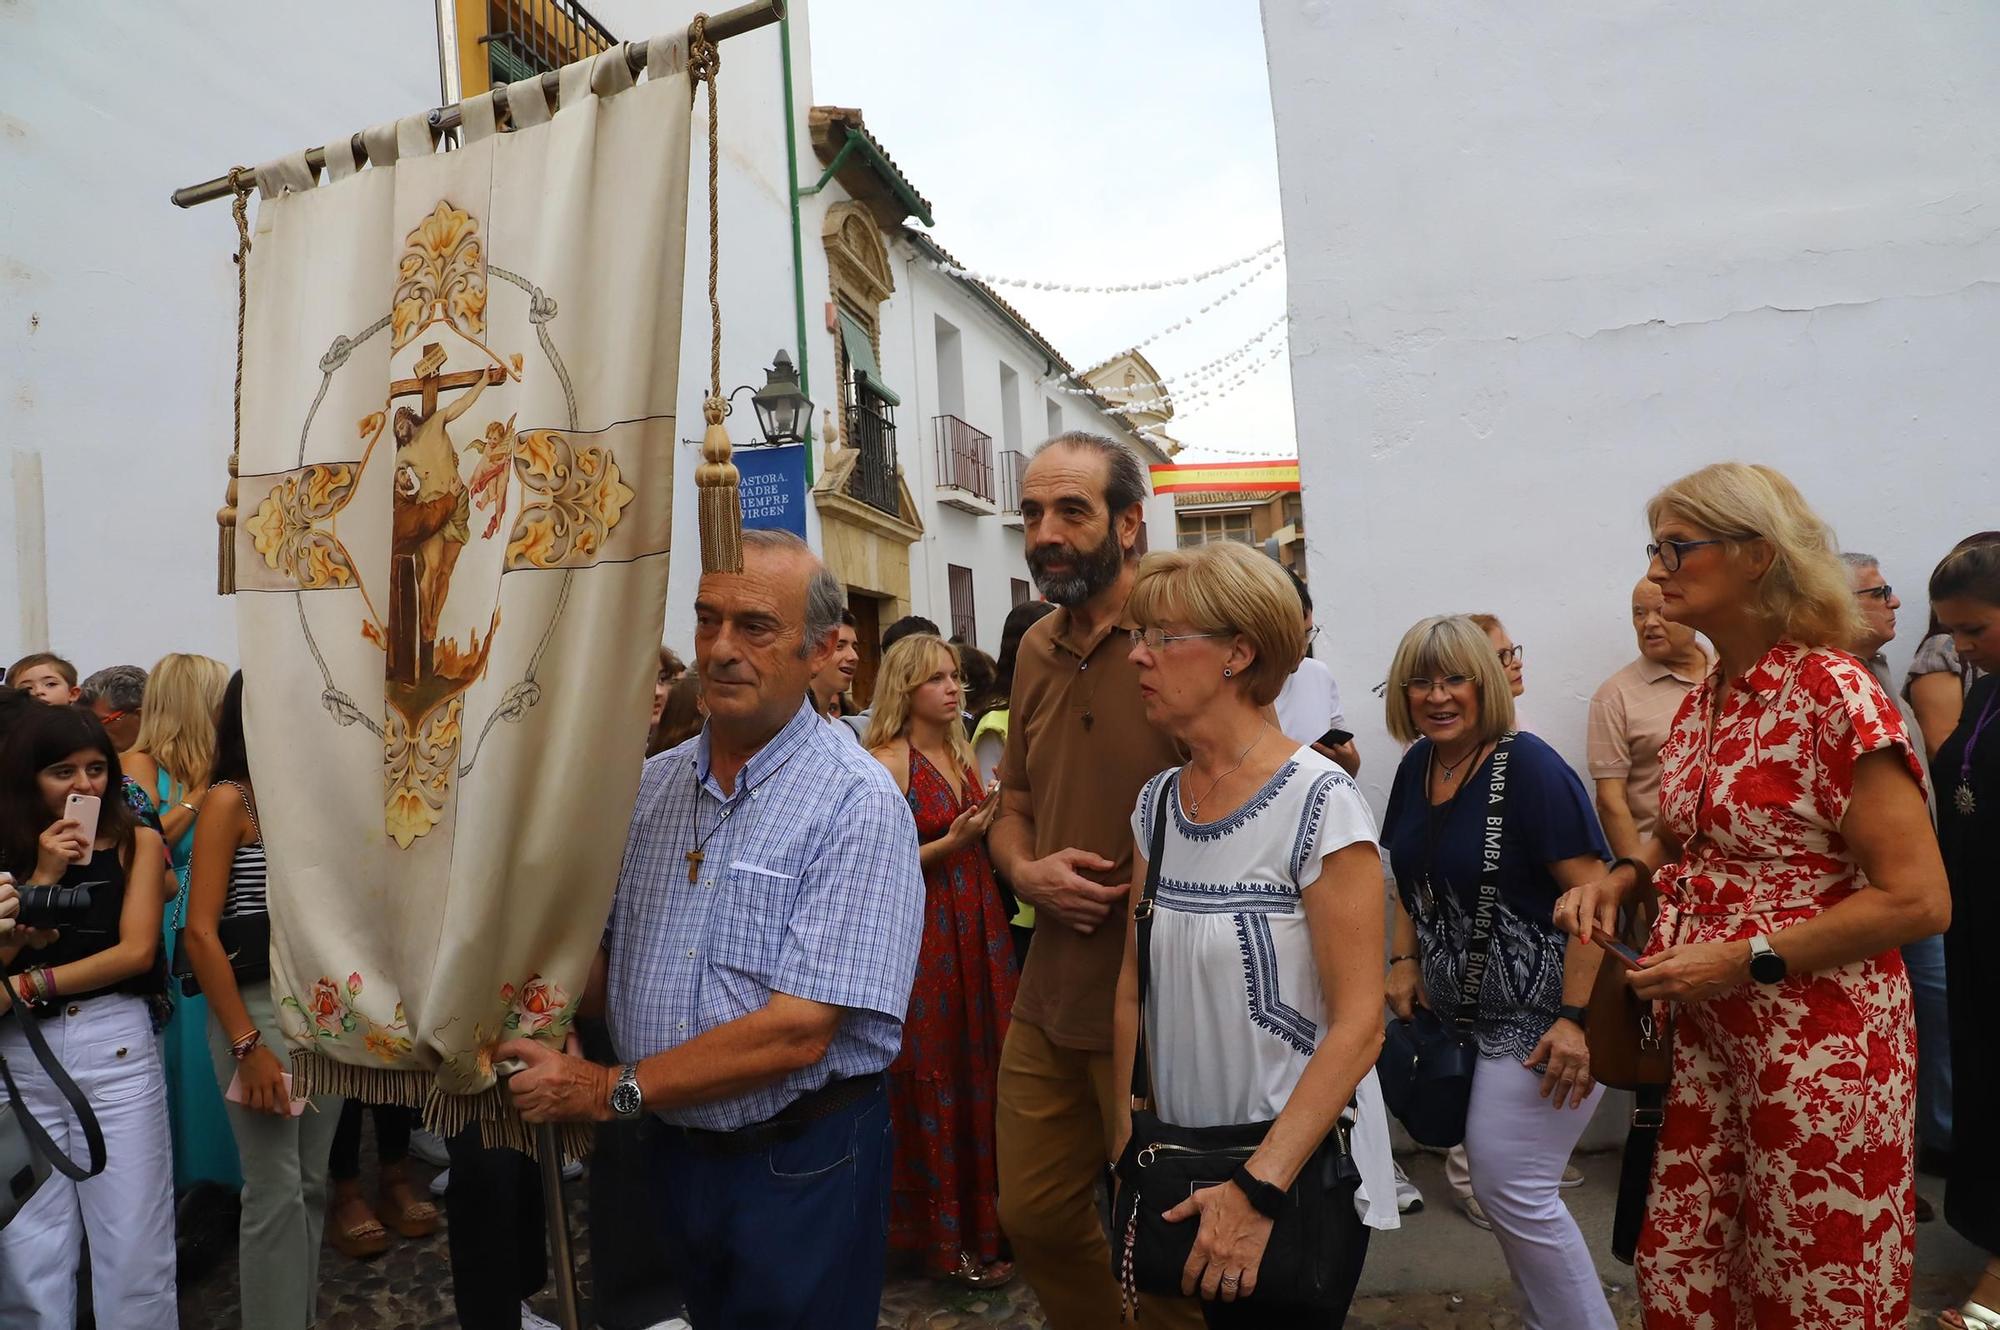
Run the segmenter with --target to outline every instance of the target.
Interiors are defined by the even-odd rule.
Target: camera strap
[[[0,1055],[0,1074],[13,1105],[14,1112],[31,1146],[62,1174],[78,1182],[101,1174],[107,1161],[102,1131],[85,1095],[52,1053],[37,1017],[16,1005],[14,1014],[45,1073],[69,1105],[84,1135],[90,1163],[87,1169],[65,1156],[30,1110],[4,1055]]]

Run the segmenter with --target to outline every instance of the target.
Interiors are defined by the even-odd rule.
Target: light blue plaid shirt
[[[883,1071],[897,1056],[922,933],[925,893],[913,815],[891,776],[868,752],[836,733],[807,703],[744,768],[727,798],[711,775],[708,731],[649,760],[644,770],[606,940],[609,953],[607,1017],[620,1061],[637,1061],[763,1008],[774,991],[846,1009],[824,1059],[780,1081],[744,1095],[662,1113],[668,1123],[727,1131],[767,1119],[804,1094],[835,1080]],[[708,834],[696,882],[689,884],[686,855]]]

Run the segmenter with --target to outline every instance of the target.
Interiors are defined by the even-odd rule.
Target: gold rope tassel
[[[702,405],[706,424],[702,448],[703,461],[696,469],[702,572],[736,573],[742,570],[742,528],[738,470],[731,461],[732,446],[723,422],[731,409],[721,390],[721,318],[718,295],[719,255],[719,145],[716,80],[721,58],[715,44],[706,38],[706,14],[696,14],[689,29],[689,65],[693,81],[706,84],[708,112],[709,294],[712,330],[709,392]]]
[[[218,512],[218,595],[229,596],[236,592],[236,536],[244,358],[245,327],[247,310],[247,259],[251,246],[247,217],[247,201],[250,187],[247,168],[237,167],[230,170],[229,179],[233,193],[232,212],[239,238],[239,248],[234,258],[238,271],[238,300],[232,446],[227,468],[228,474],[225,504]]]

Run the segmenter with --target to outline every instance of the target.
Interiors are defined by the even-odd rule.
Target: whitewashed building
[[[1763,461],[1786,471],[1852,547],[1877,554],[1906,603],[1890,663],[1900,671],[1923,630],[1923,580],[1956,539],[1997,524],[2000,382],[1989,361],[2000,336],[2000,144],[2000,9],[1919,0],[1890,7],[1848,0],[1718,7],[1622,0],[1587,6],[1333,5],[1264,0],[1290,287],[1292,370],[1320,652],[1337,674],[1364,755],[1363,782],[1380,804],[1394,767],[1379,705],[1366,705],[1402,631],[1427,613],[1493,611],[1527,649],[1524,716],[1581,770],[1587,700],[1599,682],[1635,654],[1626,596],[1646,567],[1643,504],[1663,483],[1717,459]]]
[[[354,0],[303,40],[297,13],[251,0],[135,7],[80,0],[73,4],[0,7],[0,45],[13,57],[10,108],[0,119],[0,192],[9,206],[0,259],[0,531],[0,662],[49,646],[88,670],[186,649],[234,659],[233,614],[215,591],[215,510],[223,503],[230,432],[235,317],[234,232],[225,201],[182,212],[167,201],[174,188],[294,152],[625,40],[683,24],[700,7],[689,0],[605,0],[524,5],[498,0]],[[854,112],[812,106],[809,5],[791,0],[787,20],[724,43],[719,105],[725,389],[754,384],[782,348],[819,407],[801,508],[806,535],[841,576],[865,625],[917,612],[991,650],[1024,580],[1016,476],[1020,456],[1057,429],[1092,428],[1138,444],[1151,462],[1165,458],[1098,398],[1047,391],[1042,380],[1072,367],[995,292],[936,270],[929,209]],[[687,650],[697,569],[693,478],[707,370],[705,108],[697,98],[680,396],[682,422],[667,638]],[[760,442],[754,414],[743,408],[729,422],[738,447]],[[1172,532],[1171,503],[1153,500],[1152,530]],[[160,83],[162,61],[195,74]]]

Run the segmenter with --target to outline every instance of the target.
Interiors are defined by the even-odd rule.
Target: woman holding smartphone
[[[140,825],[118,792],[123,779],[114,747],[97,718],[80,707],[24,708],[14,719],[0,763],[0,869],[11,874],[25,903],[39,887],[88,888],[53,904],[53,929],[25,929],[12,919],[0,935],[0,1013],[13,1010],[15,1019],[0,1021],[0,1044],[26,1105],[72,1159],[83,1153],[71,1109],[39,1064],[21,1025],[37,1019],[53,1053],[84,1094],[104,1134],[105,1168],[82,1183],[52,1174],[0,1234],[0,1325],[12,1330],[70,1330],[76,1321],[78,1265],[88,1243],[92,1297],[97,1324],[122,1330],[171,1330],[177,1323],[171,1148],[165,1108],[165,1082],[147,1004],[160,987],[153,963],[159,946],[165,852],[158,834]]]
[[[298,1330],[314,1321],[330,1145],[340,1120],[340,1100],[317,1099],[296,1116],[282,1059],[283,1039],[268,978],[268,955],[257,979],[239,978],[221,940],[223,922],[266,916],[266,860],[243,727],[243,677],[240,671],[229,677],[217,718],[214,760],[195,830],[185,941],[209,1008],[208,1040],[215,1080],[222,1087],[245,1178],[238,1238],[243,1326]]]
[[[866,744],[896,779],[915,815],[926,887],[925,925],[900,1054],[887,1072],[894,1146],[889,1248],[920,1255],[926,1273],[982,1288],[1005,1283],[1014,1271],[1003,1255],[997,1208],[995,1109],[998,1062],[1017,986],[1011,936],[984,839],[998,806],[978,782],[974,756],[961,719],[962,692],[957,653],[938,636],[918,634],[900,640],[883,656]]]
[[[1950,915],[1949,889],[1924,798],[1922,767],[1896,707],[1846,645],[1859,637],[1858,607],[1829,529],[1784,475],[1765,467],[1723,462],[1679,479],[1649,501],[1649,579],[1662,590],[1665,618],[1701,631],[1718,649],[1718,667],[1684,699],[1661,751],[1661,809],[1655,834],[1602,878],[1571,889],[1555,906],[1555,923],[1579,938],[1614,932],[1618,909],[1645,879],[1658,886],[1662,907],[1632,993],[1672,1010],[1673,1063],[1634,1268],[1648,1323],[1746,1330],[1767,1325],[1896,1326],[1908,1321],[1914,1250],[1915,1017],[1900,945],[1942,931]]]

